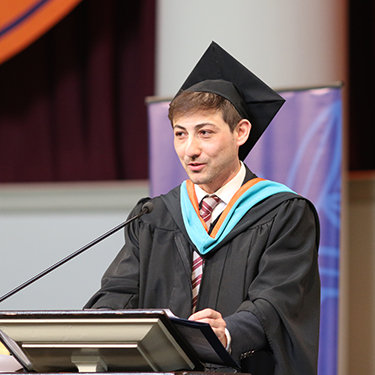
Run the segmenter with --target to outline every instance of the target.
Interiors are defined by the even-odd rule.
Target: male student
[[[171,103],[169,112],[174,134],[174,147],[189,179],[165,195],[153,198],[154,210],[125,229],[125,245],[103,276],[101,289],[92,297],[86,307],[116,309],[149,308],[169,308],[176,316],[209,323],[222,343],[236,360],[241,361],[241,370],[256,375],[314,375],[317,369],[320,303],[320,286],[317,261],[319,226],[316,211],[311,203],[285,186],[274,182],[257,178],[242,162],[284,102],[282,98],[219,46],[212,43]],[[137,214],[148,199],[144,199],[136,206],[131,215]]]

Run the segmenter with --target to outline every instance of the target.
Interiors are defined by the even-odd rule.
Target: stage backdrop
[[[340,86],[307,89],[280,91],[280,93],[287,101],[248,157],[245,162],[255,174],[261,177],[281,182],[312,201],[318,210],[321,224],[321,236],[319,254],[319,263],[322,287],[322,294],[319,366],[319,375],[337,375],[338,302],[339,290],[339,249],[341,194],[342,126],[342,103]],[[187,178],[173,149],[173,133],[167,116],[169,101],[148,100],[150,152],[149,156],[150,166],[151,196],[165,193]]]

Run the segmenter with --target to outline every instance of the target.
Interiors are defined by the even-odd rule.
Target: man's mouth
[[[193,171],[194,172],[198,172],[202,170],[205,165],[204,163],[198,163],[194,162],[192,163],[188,163],[188,166],[189,170]]]

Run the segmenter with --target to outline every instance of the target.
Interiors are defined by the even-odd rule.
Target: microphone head
[[[147,214],[153,211],[154,207],[153,203],[150,201],[146,202],[142,207],[142,212],[146,214]]]

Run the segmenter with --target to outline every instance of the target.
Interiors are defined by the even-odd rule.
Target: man
[[[153,198],[154,209],[152,213],[144,216],[125,230],[126,244],[104,275],[101,288],[85,306],[91,308],[129,309],[134,308],[167,308],[180,317],[208,323],[235,360],[241,361],[241,371],[265,375],[316,374],[317,362],[320,301],[320,287],[317,260],[319,225],[316,212],[312,204],[283,185],[257,178],[242,162],[283,103],[283,99],[216,44],[212,43],[171,103],[169,113],[174,133],[174,147],[190,179],[165,195]],[[142,200],[130,215],[138,213],[146,200]]]

